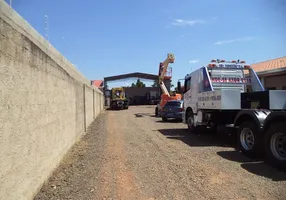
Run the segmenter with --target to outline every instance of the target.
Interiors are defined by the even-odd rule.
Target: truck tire
[[[282,122],[278,122],[273,124],[266,130],[264,140],[264,147],[266,154],[266,160],[269,164],[281,169],[286,169],[286,127],[285,123]]]
[[[165,117],[162,117],[162,121],[167,122],[169,120]]]
[[[156,107],[155,110],[155,115],[157,118],[158,114],[158,107]]]
[[[194,114],[190,111],[187,113],[187,117],[186,122],[188,126],[188,131],[191,133],[197,133],[198,129],[199,128],[195,127],[194,122]]]
[[[255,158],[260,157],[263,151],[263,135],[259,132],[256,124],[250,121],[246,121],[241,123],[238,129],[238,135],[237,133],[238,141],[238,146],[239,150],[241,150],[243,154],[251,158]]]

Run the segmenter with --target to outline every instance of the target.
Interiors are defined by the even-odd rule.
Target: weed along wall
[[[70,148],[82,135],[103,108],[103,95],[101,91],[91,86],[89,81],[70,63],[23,19],[2,0],[0,0],[0,123],[0,199],[14,200],[32,199]]]

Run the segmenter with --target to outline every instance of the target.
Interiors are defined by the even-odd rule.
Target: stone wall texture
[[[0,199],[18,200],[23,199],[32,199],[57,166],[63,157],[74,143],[84,134],[87,128],[103,109],[104,97],[101,91],[91,86],[89,81],[48,42],[38,33],[20,16],[2,0],[0,0]]]

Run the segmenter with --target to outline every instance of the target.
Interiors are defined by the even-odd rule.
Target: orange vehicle
[[[159,68],[159,84],[162,91],[161,99],[160,102],[155,109],[155,115],[158,116],[160,115],[161,110],[164,106],[169,100],[180,100],[182,99],[182,95],[175,92],[174,91],[171,95],[169,92],[166,87],[164,83],[164,80],[170,80],[172,76],[172,71],[170,67],[168,67],[169,63],[174,63],[175,58],[174,54],[170,53],[167,55],[167,59],[163,62],[160,63]]]

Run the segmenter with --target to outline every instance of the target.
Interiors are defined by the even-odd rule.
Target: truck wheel
[[[167,121],[169,120],[165,117],[162,117],[162,121],[166,122]]]
[[[238,135],[238,145],[243,154],[251,158],[255,158],[261,155],[263,149],[262,146],[263,145],[262,134],[258,131],[257,127],[253,122],[245,121],[239,127],[237,137]]]
[[[194,117],[193,113],[189,111],[187,114],[187,117],[186,122],[188,126],[188,129],[190,133],[196,133],[197,131],[197,127],[195,127],[194,122]]]
[[[281,121],[280,123],[276,123],[271,125],[268,130],[267,129],[265,134],[264,141],[264,146],[266,153],[266,159],[269,164],[282,169],[286,169],[286,127]]]
[[[155,110],[155,115],[157,118],[158,114],[158,107],[156,107]]]

